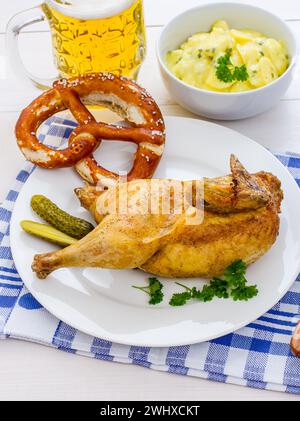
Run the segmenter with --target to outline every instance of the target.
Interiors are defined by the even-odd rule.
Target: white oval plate
[[[11,226],[11,243],[14,260],[19,273],[25,284],[36,299],[50,312],[63,321],[88,334],[123,344],[160,347],[190,344],[209,340],[232,332],[255,320],[279,301],[295,280],[300,270],[300,197],[299,188],[290,174],[276,158],[260,145],[236,132],[214,124],[198,120],[168,117],[166,121],[167,129],[167,140],[165,153],[155,176],[162,178],[193,179],[204,176],[211,177],[229,173],[229,155],[235,153],[250,172],[263,170],[270,171],[281,179],[285,197],[282,208],[280,234],[276,243],[266,255],[248,269],[247,274],[250,283],[258,285],[259,295],[248,302],[216,299],[209,303],[192,302],[181,308],[169,307],[168,301],[173,292],[182,290],[173,281],[163,280],[165,297],[164,302],[157,306],[147,305],[147,295],[130,287],[134,285],[145,285],[148,275],[138,270],[64,269],[56,271],[45,280],[38,280],[31,270],[31,264],[34,254],[50,251],[54,247],[46,242],[29,236],[20,229],[19,222],[23,219],[38,219],[30,208],[30,200],[33,194],[44,194],[70,213],[89,219],[88,213],[81,208],[73,192],[73,188],[83,185],[79,177],[72,169],[52,170],[36,169],[24,186],[15,205]],[[123,143],[103,143],[97,154],[100,162],[109,168],[114,156],[114,168],[125,169],[129,166],[128,162],[133,146]],[[202,280],[182,280],[189,285],[202,285]]]

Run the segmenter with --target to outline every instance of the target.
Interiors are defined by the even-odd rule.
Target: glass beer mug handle
[[[39,6],[33,8],[23,11],[17,14],[11,18],[7,25],[6,32],[6,47],[7,55],[9,59],[10,65],[13,69],[20,77],[28,79],[37,87],[41,89],[48,89],[52,84],[55,78],[51,79],[46,79],[37,77],[32,74],[28,71],[24,65],[19,52],[18,43],[18,38],[19,34],[22,29],[35,23],[41,22],[47,19],[42,11]]]

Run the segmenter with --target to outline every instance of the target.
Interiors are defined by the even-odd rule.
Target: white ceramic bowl
[[[186,11],[179,15],[169,22],[163,30],[157,45],[157,54],[163,79],[168,90],[178,103],[187,109],[199,115],[214,119],[227,120],[235,120],[250,117],[266,111],[276,104],[284,95],[291,83],[297,59],[297,43],[294,35],[286,23],[277,16],[266,10],[253,6],[235,3],[214,3],[212,4],[202,5]],[[256,30],[268,36],[285,42],[290,58],[290,66],[284,74],[269,85],[250,91],[234,93],[223,93],[208,91],[191,86],[181,81],[169,71],[165,63],[166,52],[176,48],[190,36],[198,32],[206,32],[210,30],[212,24],[219,19],[225,19],[232,28],[239,29],[247,28]]]

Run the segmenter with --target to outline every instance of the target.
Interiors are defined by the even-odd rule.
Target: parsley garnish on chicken
[[[247,301],[258,294],[258,290],[256,285],[252,286],[247,286],[246,273],[247,265],[241,260],[237,260],[225,269],[224,274],[222,278],[213,278],[211,282],[203,286],[201,290],[194,287],[191,288],[183,284],[176,282],[176,284],[182,287],[185,291],[181,293],[174,293],[169,302],[170,305],[176,307],[185,305],[189,301],[193,299],[203,302],[207,302],[211,301],[216,297],[226,299],[232,297],[234,301]],[[133,288],[141,290],[149,295],[149,304],[154,305],[161,303],[164,296],[162,283],[157,278],[153,277],[148,279],[150,285],[142,286],[133,286]]]
[[[196,287],[190,288],[182,284],[176,283],[185,289],[185,291],[181,293],[174,293],[169,303],[172,306],[182,306],[192,299],[198,300],[204,302],[212,301],[215,297],[227,299],[231,296],[234,301],[246,301],[254,297],[258,294],[257,286],[247,286],[247,281],[245,277],[246,273],[246,264],[241,260],[237,260],[224,270],[223,279],[219,278],[213,278],[209,285],[204,285],[202,289],[198,290]]]

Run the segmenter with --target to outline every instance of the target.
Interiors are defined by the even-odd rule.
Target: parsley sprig
[[[190,288],[182,284],[178,283],[176,283],[177,285],[182,286],[185,290],[185,292],[181,293],[174,293],[169,303],[172,306],[182,306],[192,299],[194,299],[205,302],[212,301],[212,300],[216,294],[216,292],[210,283],[210,285],[206,285],[201,289],[203,290],[198,290],[196,287]]]
[[[230,59],[232,53],[232,49],[228,49],[226,54],[218,58],[217,63],[216,70],[216,74],[217,78],[225,83],[230,83],[236,81],[247,81],[249,77],[248,71],[246,65],[238,66],[233,66],[233,65]]]
[[[258,294],[258,290],[256,285],[252,286],[247,286],[246,271],[247,268],[245,262],[238,260],[225,269],[223,277],[219,278],[215,277],[210,283],[203,286],[200,290],[195,287],[190,288],[183,284],[175,282],[184,289],[184,292],[173,294],[169,302],[170,305],[176,307],[184,305],[192,299],[204,302],[212,301],[215,297],[225,299],[232,297],[234,301],[247,301]],[[149,295],[149,304],[154,305],[161,303],[164,297],[162,284],[156,277],[148,278],[149,284],[145,286],[133,286],[133,288],[143,291]]]
[[[215,297],[227,299],[231,296],[234,301],[246,301],[254,297],[258,294],[257,286],[247,286],[246,273],[246,264],[241,260],[237,260],[226,269],[223,276],[224,279],[218,278],[213,278],[209,285],[204,285],[202,289],[198,290],[196,287],[190,288],[182,284],[178,283],[177,284],[185,289],[185,291],[181,293],[174,293],[169,303],[172,306],[182,306],[192,299],[195,299],[204,302],[212,301]]]
[[[162,293],[163,286],[162,284],[157,278],[153,277],[152,278],[148,278],[149,282],[149,285],[147,286],[142,287],[138,286],[133,286],[133,288],[138,289],[146,293],[150,296],[149,300],[149,304],[154,305],[159,304],[163,299],[164,294]]]

